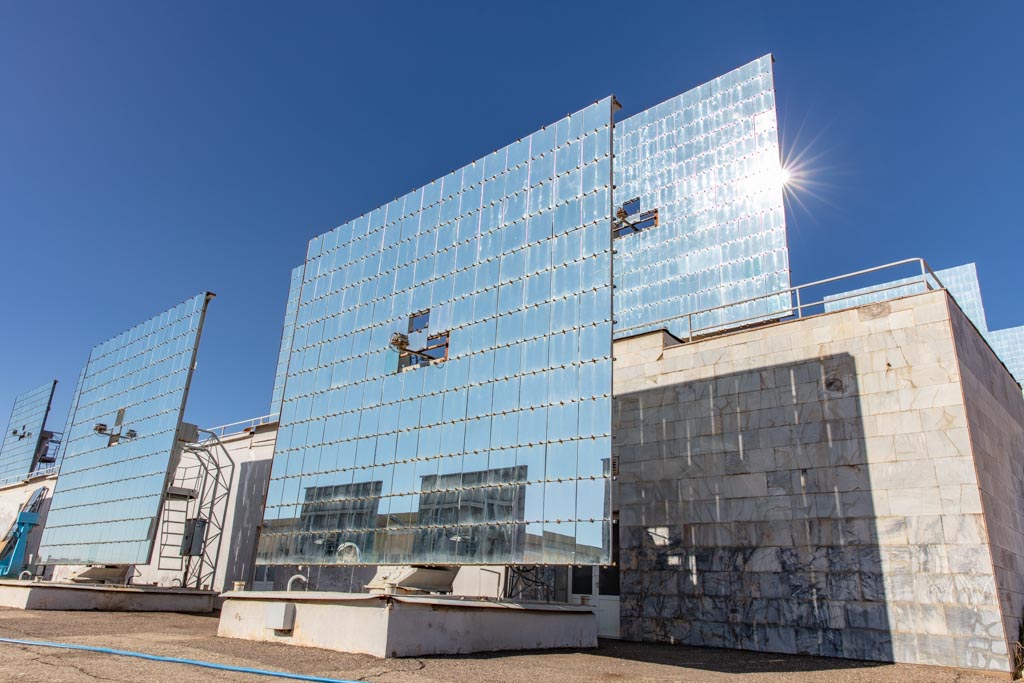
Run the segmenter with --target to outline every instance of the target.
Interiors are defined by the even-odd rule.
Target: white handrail
[[[226,424],[204,430],[215,434],[219,437],[242,432],[248,429],[273,422],[279,418],[277,413],[270,414]]]
[[[688,342],[700,333],[708,334],[717,329],[741,326],[746,323],[752,323],[770,320],[780,320],[790,316],[798,318],[804,317],[803,311],[808,308],[862,296],[867,293],[876,293],[905,287],[920,282],[929,290],[945,288],[936,274],[923,258],[911,258],[816,281],[741,300],[665,318],[651,322],[614,330],[617,335],[634,330],[652,330],[653,326],[674,321],[686,319]],[[867,292],[843,293],[824,299],[808,302],[802,301],[801,292],[812,287],[828,284],[910,264],[918,264],[922,273],[898,283],[882,283]],[[762,300],[790,296],[790,305],[770,313],[766,313],[693,328],[693,317],[700,316]],[[794,296],[796,304],[792,305]]]
[[[36,469],[26,475],[15,475],[6,477],[0,480],[0,487],[4,487],[12,484],[19,483],[42,477],[50,476],[59,473],[60,468],[59,464],[53,464],[46,467]]]

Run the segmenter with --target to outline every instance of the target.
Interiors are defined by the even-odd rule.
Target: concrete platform
[[[213,611],[216,592],[210,591],[143,586],[93,585],[12,580],[0,580],[0,606],[32,610],[75,610],[180,612],[207,613]]]
[[[368,654],[383,658],[509,650],[597,647],[597,620],[592,607],[491,601],[432,596],[402,596],[317,592],[227,592],[223,596],[218,636],[315,647],[344,652]],[[289,630],[278,629],[283,619]]]

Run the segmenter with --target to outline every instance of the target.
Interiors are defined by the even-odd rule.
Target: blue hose
[[[189,665],[227,671],[244,673],[320,683],[364,683],[359,681],[329,678],[227,665],[204,661],[160,656],[138,652],[83,645],[54,642],[22,640],[7,638],[0,638],[0,643],[78,650],[129,657],[134,657],[154,661]]]

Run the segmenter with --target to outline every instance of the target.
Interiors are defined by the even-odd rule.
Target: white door
[[[619,638],[620,609],[618,590],[618,576],[615,567],[580,566],[568,568],[569,604],[588,604],[594,606],[598,624],[598,636],[604,638]]]
[[[619,629],[620,619],[620,601],[618,595],[612,596],[607,596],[599,595],[597,612],[598,622],[598,633],[599,637],[616,639],[620,637]]]

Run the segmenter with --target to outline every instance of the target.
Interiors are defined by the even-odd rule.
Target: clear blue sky
[[[209,426],[263,414],[268,411],[290,269],[301,262],[308,239],[606,95],[615,93],[628,116],[770,51],[776,58],[776,85],[785,152],[813,157],[814,190],[788,216],[793,281],[799,283],[919,254],[940,268],[976,260],[992,328],[1024,324],[1019,292],[1024,196],[1024,39],[1024,3],[663,3],[254,3],[0,2],[0,287],[7,305],[0,331],[0,423],[5,423],[15,396],[54,377],[60,380],[51,426],[62,427],[75,380],[91,346],[205,288],[214,292],[187,418]]]

